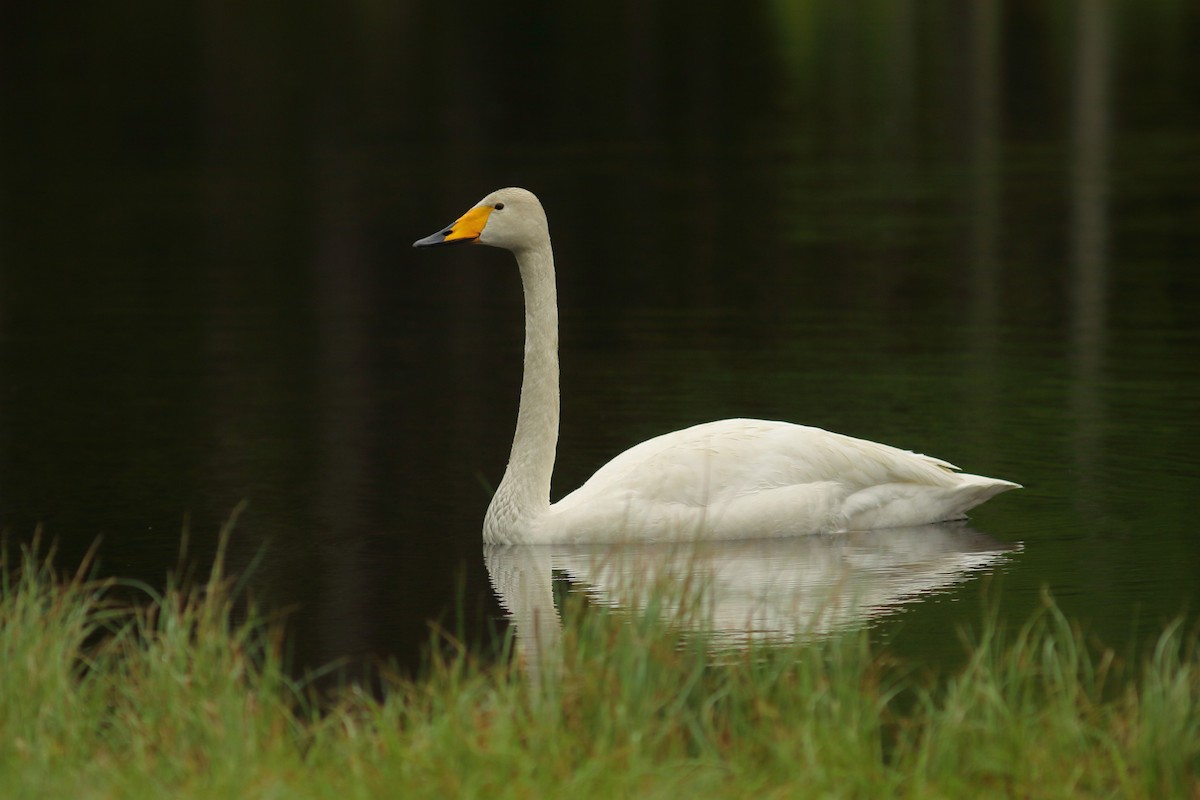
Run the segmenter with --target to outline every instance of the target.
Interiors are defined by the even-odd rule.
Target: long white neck
[[[485,516],[484,540],[493,543],[518,543],[524,540],[532,522],[548,510],[559,423],[558,315],[552,248],[548,235],[531,247],[515,252],[523,285],[525,306],[524,369],[517,423],[507,469]]]

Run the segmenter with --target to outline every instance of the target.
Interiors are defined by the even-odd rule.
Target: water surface
[[[39,525],[69,566],[101,536],[99,571],[158,584],[177,558],[184,527],[198,570],[213,553],[217,529],[244,499],[230,550],[235,570],[255,561],[254,593],[291,611],[300,662],[376,654],[413,664],[433,620],[452,624],[459,603],[472,630],[503,618],[480,552],[481,517],[507,457],[521,374],[520,287],[509,255],[479,248],[419,253],[408,247],[501,184],[533,188],[548,208],[559,265],[564,417],[554,495],[562,496],[617,452],[650,436],[712,418],[754,416],[811,424],[936,455],[969,469],[1026,485],[978,509],[972,527],[1021,549],[982,575],[1015,620],[1037,606],[1043,586],[1103,638],[1119,644],[1200,603],[1200,544],[1190,503],[1200,490],[1200,54],[1200,13],[1181,4],[923,4],[772,3],[733,12],[716,3],[610,13],[588,8],[491,11],[464,28],[436,4],[322,6],[286,18],[213,5],[54,19],[36,11],[12,12],[0,28],[4,112],[0,127],[0,523],[10,540],[27,541]],[[902,652],[937,663],[958,651],[954,627],[979,617],[980,580],[925,593],[872,628]]]

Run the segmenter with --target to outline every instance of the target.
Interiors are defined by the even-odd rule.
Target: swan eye
[[[493,209],[497,211],[501,210],[505,207],[503,202],[499,202],[501,203],[496,203],[493,208]]]

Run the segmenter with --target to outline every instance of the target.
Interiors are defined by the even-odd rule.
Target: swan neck
[[[535,246],[515,252],[523,285],[525,308],[524,368],[517,422],[507,469],[489,509],[485,526],[485,536],[492,541],[519,541],[535,520],[549,509],[551,481],[558,435],[559,417],[558,313],[552,250],[548,236]]]

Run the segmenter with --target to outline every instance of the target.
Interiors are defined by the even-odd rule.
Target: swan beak
[[[445,244],[460,243],[471,243],[478,240],[493,209],[491,206],[477,206],[462,216],[449,227],[413,243],[413,247],[426,247]]]

